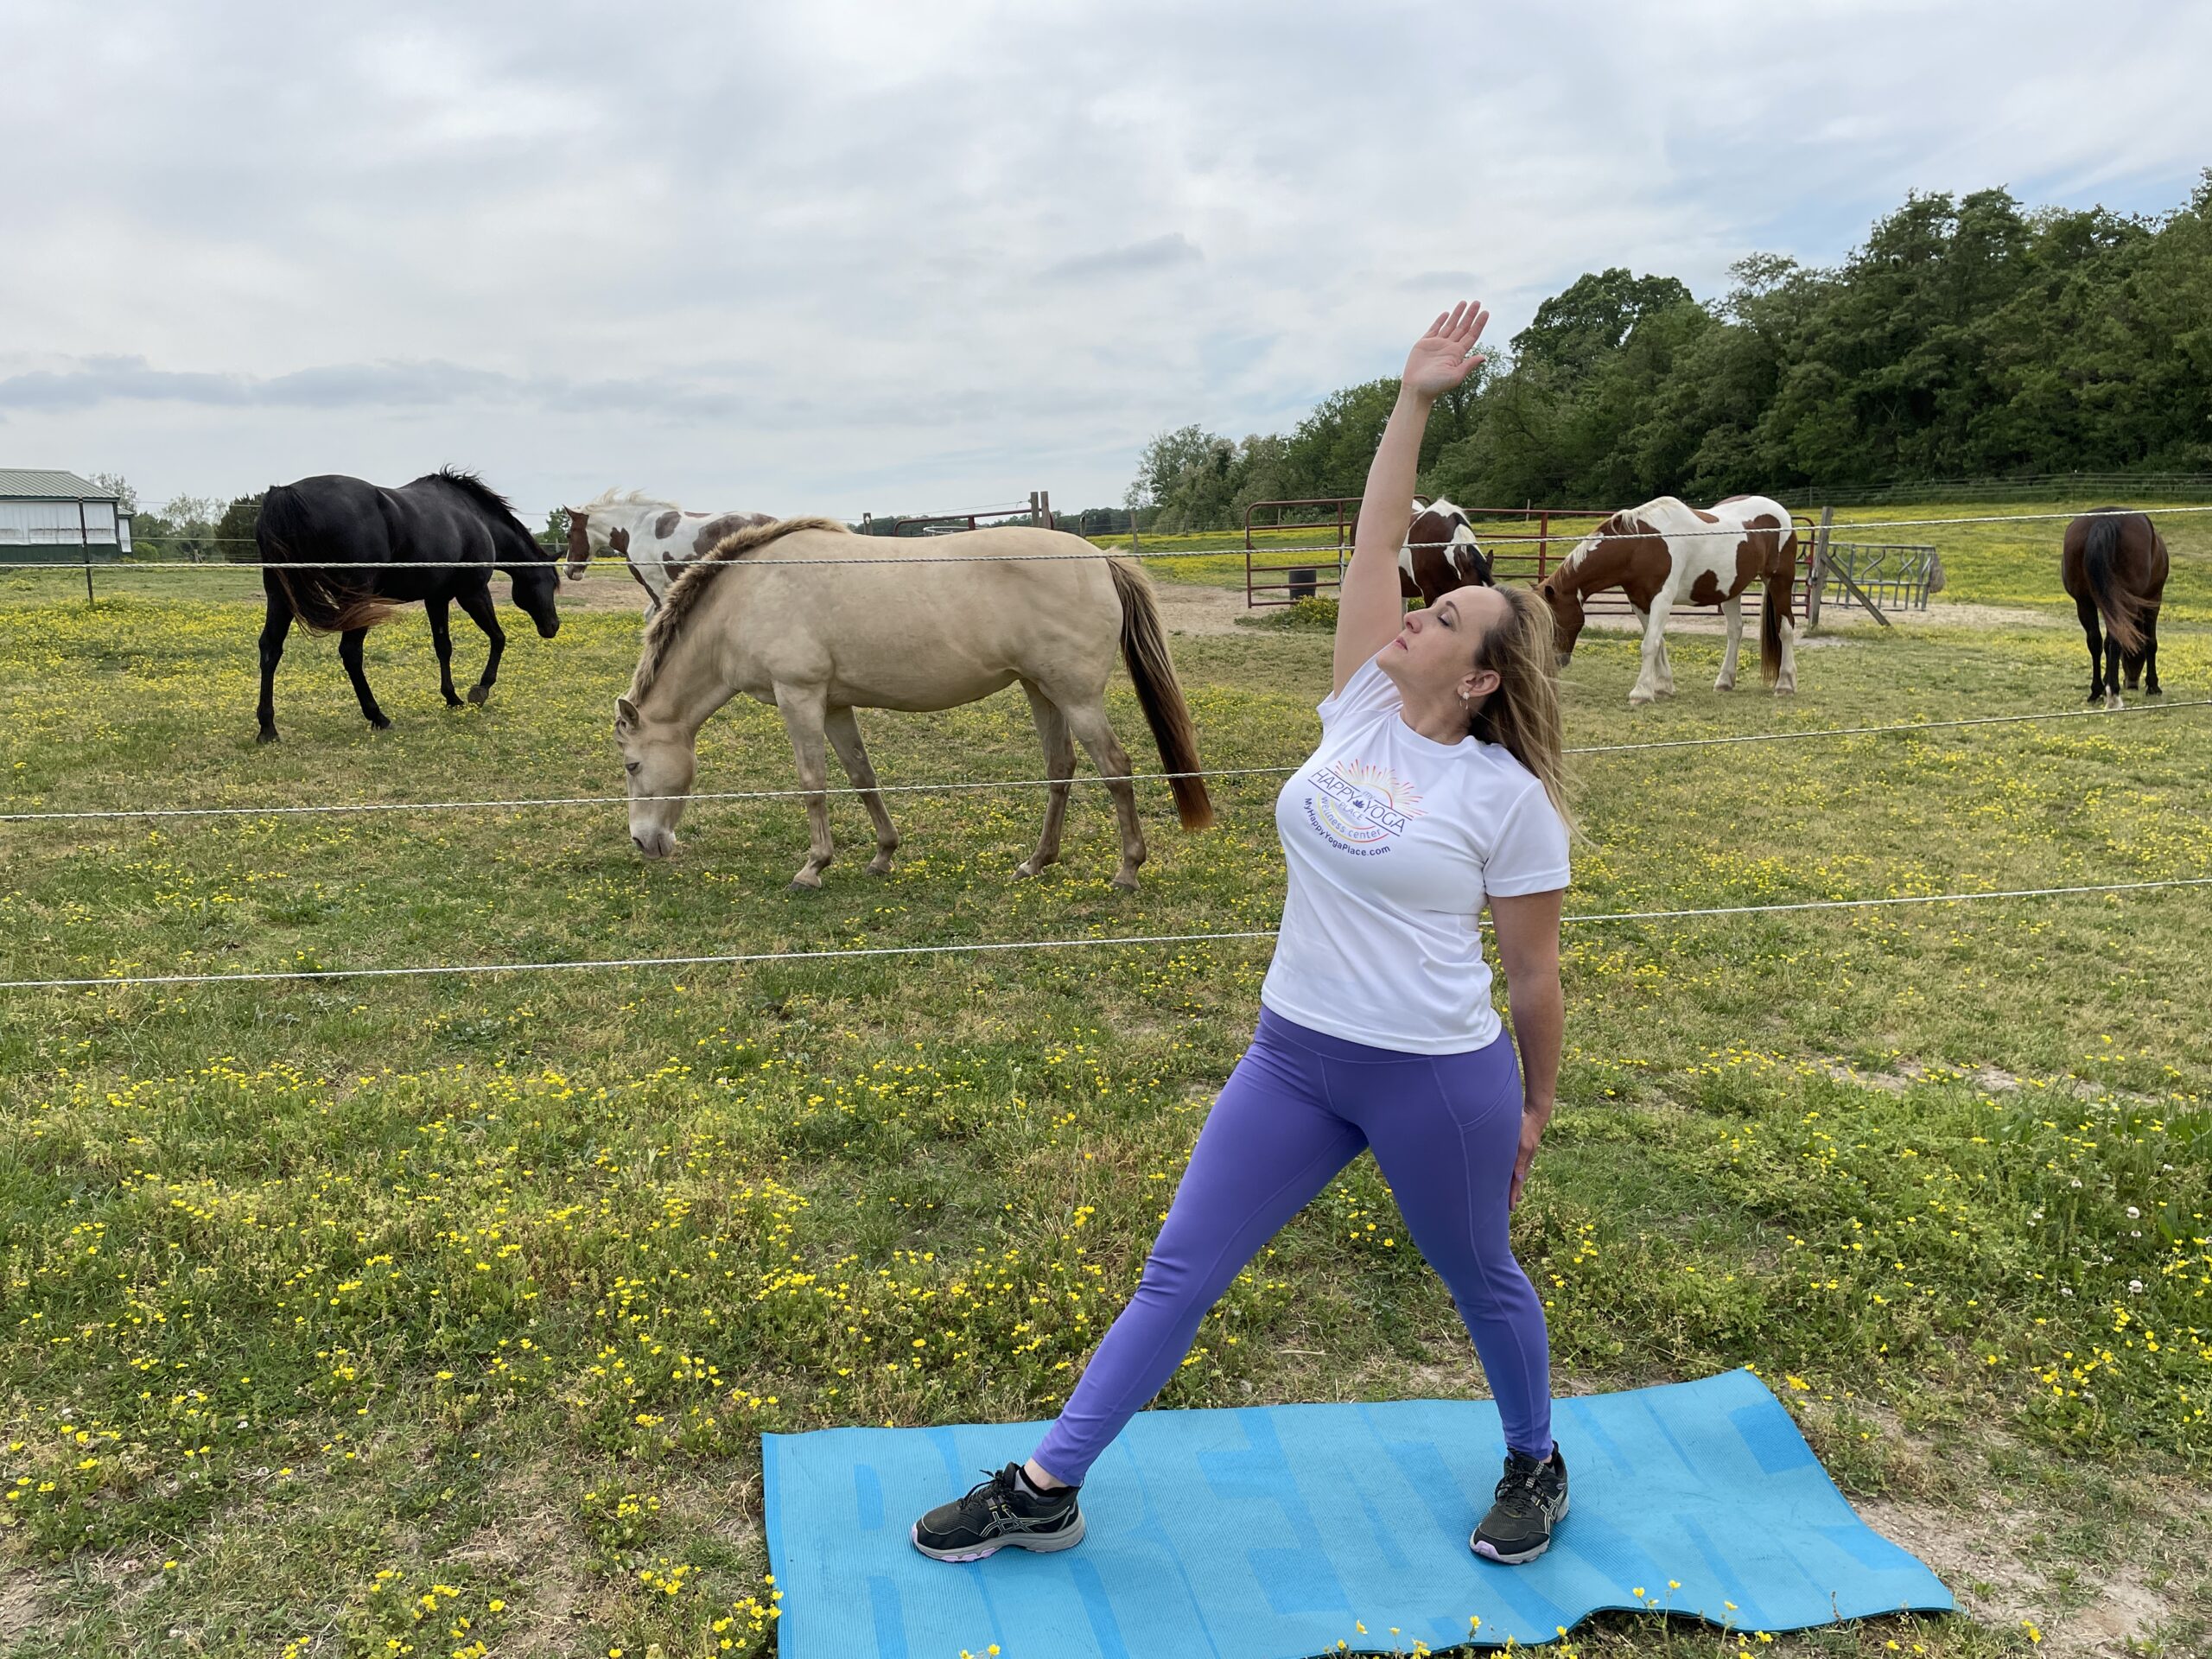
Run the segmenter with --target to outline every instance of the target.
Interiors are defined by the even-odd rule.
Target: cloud
[[[1046,267],[1039,274],[1038,280],[1044,283],[1073,283],[1091,282],[1203,263],[1204,256],[1200,249],[1179,231],[1113,250],[1065,260]]]
[[[1486,9],[1478,36],[1446,0],[1345,10],[1087,0],[1051,9],[957,0],[937,6],[490,0],[464,10],[399,0],[370,11],[213,0],[188,10],[116,0],[100,11],[33,3],[0,22],[8,60],[70,70],[22,74],[0,108],[0,153],[40,156],[38,211],[10,220],[0,276],[0,407],[14,451],[35,431],[42,463],[126,473],[145,494],[234,493],[292,470],[405,477],[465,457],[527,504],[631,484],[716,505],[912,508],[1052,491],[1057,502],[1116,500],[1149,434],[1193,421],[1230,433],[1281,429],[1327,390],[1390,372],[1440,304],[1478,295],[1505,339],[1580,272],[1622,264],[1720,292],[1730,261],[1762,248],[1830,263],[1909,191],[2010,184],[2024,199],[2151,207],[2180,202],[2212,146],[2212,109],[2190,80],[2212,52],[2212,13],[2171,1],[2113,0],[2088,35],[2061,0],[2022,0],[1997,31],[1975,0],[1770,5],[1749,0]],[[72,87],[102,87],[101,118],[78,120]]]

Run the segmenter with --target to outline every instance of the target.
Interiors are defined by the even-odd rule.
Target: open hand
[[[1461,302],[1448,313],[1441,315],[1410,352],[1401,382],[1407,391],[1432,399],[1459,385],[1484,359],[1471,354],[1491,316],[1479,302]]]

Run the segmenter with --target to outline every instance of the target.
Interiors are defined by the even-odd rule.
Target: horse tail
[[[372,626],[385,620],[393,612],[392,605],[340,579],[340,573],[328,569],[283,569],[284,565],[311,562],[317,552],[324,550],[302,507],[297,492],[289,486],[272,486],[264,497],[256,527],[257,551],[268,575],[275,579],[299,620],[313,632],[344,632]]]
[[[1761,614],[1761,672],[1763,680],[1770,685],[1779,681],[1784,626],[1793,622],[1793,595],[1797,552],[1796,531],[1793,525],[1778,533],[1777,551],[1764,581]]]
[[[2142,639],[2133,614],[2133,600],[2116,590],[2115,568],[2126,519],[2132,515],[2115,510],[2101,510],[2090,515],[2083,548],[2084,573],[2094,601],[2104,622],[2107,637],[2126,653],[2133,653],[2141,647]]]
[[[1199,767],[1196,733],[1168,652],[1149,581],[1141,568],[1127,559],[1107,561],[1122,613],[1121,643],[1126,664],[1166,771],[1172,773],[1171,787],[1183,829],[1195,831],[1212,827],[1215,817]]]

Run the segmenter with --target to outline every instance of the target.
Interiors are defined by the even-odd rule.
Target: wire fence
[[[1064,779],[964,779],[859,786],[692,791],[684,794],[593,795],[404,801],[0,810],[0,823],[82,822],[221,817],[259,818],[471,810],[510,810],[600,807],[677,801],[696,803],[810,798],[815,796],[961,792],[1103,783],[1288,776],[1298,766],[1264,766],[1119,774],[1112,779],[1091,773]],[[1823,739],[1885,735],[2027,722],[2107,718],[2116,715],[2172,713],[2212,707],[2212,698],[2161,703],[2139,703],[2117,709],[2070,709],[1864,726],[1720,735],[1567,747],[1564,753],[1578,757]]]
[[[118,975],[0,981],[0,992],[365,979],[472,976],[511,974],[713,967],[820,962],[879,957],[1000,953],[1058,949],[1150,946],[1274,938],[1279,929],[1258,929],[1171,934],[882,946],[858,946],[801,950],[344,969],[296,969],[158,975]],[[2212,875],[2031,888],[1820,899],[1662,910],[1573,913],[1561,918],[1562,925],[1660,922],[1914,906],[2043,899],[2072,895],[2107,894],[2212,886]]]
[[[709,568],[751,569],[788,566],[962,564],[1071,562],[1134,556],[1123,549],[1096,549],[1084,552],[963,555],[906,554],[796,559],[743,557],[715,563]],[[152,560],[104,563],[98,567],[103,574],[145,571],[210,572],[245,570],[391,569],[411,570],[510,569],[482,560],[410,560],[388,565],[365,566],[356,561],[302,561],[218,563]],[[2072,520],[2081,513],[2065,512],[1856,520],[1847,526],[1853,531]],[[1242,552],[1240,549],[1145,550],[1136,556],[1147,562],[1221,558]],[[77,562],[0,559],[0,569],[78,573],[86,567]],[[1739,525],[1701,526],[1669,532],[1669,539],[1713,536],[1743,537]],[[2153,518],[2212,513],[2212,504],[2139,509]],[[1343,550],[1338,543],[1270,546],[1271,553],[1338,553]],[[1644,531],[1592,531],[1592,539],[1642,537]],[[627,559],[595,555],[587,564],[626,569]],[[913,538],[918,544],[929,545],[942,538]],[[557,563],[558,554],[549,549],[547,563]],[[1418,546],[1450,546],[1449,543],[1421,543]],[[855,537],[876,543],[890,538]]]

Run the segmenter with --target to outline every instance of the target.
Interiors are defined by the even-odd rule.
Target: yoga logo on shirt
[[[1363,761],[1338,761],[1327,768],[1318,768],[1307,777],[1317,793],[1308,798],[1310,820],[1332,839],[1353,849],[1380,849],[1403,833],[1410,819],[1425,816],[1417,789],[1383,767]]]

